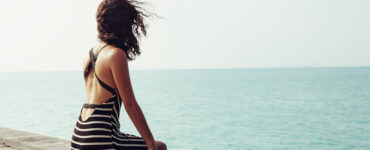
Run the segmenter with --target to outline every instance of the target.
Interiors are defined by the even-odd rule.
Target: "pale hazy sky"
[[[290,67],[313,66],[370,66],[370,0],[223,0],[150,0],[151,4],[146,7],[164,18],[149,20],[150,25],[148,37],[142,40],[142,55],[130,64],[131,69],[164,69],[187,68],[240,68],[263,67]],[[1,42],[0,55],[0,71],[28,71],[51,70],[82,70],[82,59],[88,55],[89,49],[97,42],[95,16],[96,10],[100,0],[5,0],[0,2],[0,15],[1,19],[0,38]]]

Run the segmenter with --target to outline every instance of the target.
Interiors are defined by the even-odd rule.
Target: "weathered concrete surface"
[[[0,143],[0,150],[18,150],[14,148],[9,146],[2,143]]]
[[[12,150],[16,149],[23,150],[69,150],[70,148],[70,141],[65,140],[46,136],[34,133],[31,133],[23,131],[0,127],[0,150],[4,150],[7,149]]]

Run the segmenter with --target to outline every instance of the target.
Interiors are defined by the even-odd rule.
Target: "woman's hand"
[[[148,150],[158,150],[156,144],[155,143],[149,146],[148,144]]]
[[[155,143],[150,145],[148,145],[148,150],[167,150],[167,147],[165,143],[161,141],[155,141]]]

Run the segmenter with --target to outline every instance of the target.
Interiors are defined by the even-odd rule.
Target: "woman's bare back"
[[[109,69],[107,57],[105,57],[106,51],[109,51],[110,46],[105,43],[101,42],[100,41],[93,49],[94,58],[96,59],[95,65],[86,77],[85,80],[85,89],[86,93],[85,102],[83,103],[90,104],[101,104],[105,102],[107,100],[112,97],[112,94],[101,86],[98,82],[98,81],[96,77],[97,75],[101,81],[102,80],[104,83],[113,88],[117,88],[114,82],[111,70]],[[92,114],[94,110],[92,109],[87,108],[83,108],[81,115],[82,119],[85,120]],[[84,70],[89,65],[90,61],[90,59],[88,55],[84,61]],[[94,73],[97,73],[95,77]]]

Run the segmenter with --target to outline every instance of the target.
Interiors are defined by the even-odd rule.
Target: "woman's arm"
[[[126,54],[121,50],[119,49],[112,49],[110,64],[115,84],[116,84],[119,94],[120,94],[124,104],[125,109],[133,123],[148,146],[148,148],[155,148],[155,141],[153,136],[149,128],[143,113],[135,98],[132,87],[130,79],[128,66]]]

